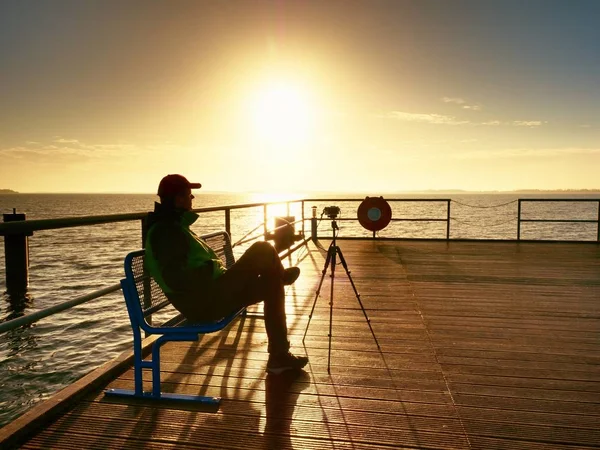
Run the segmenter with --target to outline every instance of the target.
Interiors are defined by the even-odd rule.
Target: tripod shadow
[[[308,373],[303,370],[298,371],[289,371],[279,375],[268,374],[266,378],[265,391],[266,413],[266,423],[264,431],[264,449],[270,449],[293,448],[290,434],[294,411],[297,400],[302,390],[306,389],[309,385],[310,378]]]

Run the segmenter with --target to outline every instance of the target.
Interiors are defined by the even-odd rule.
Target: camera
[[[338,206],[328,206],[323,209],[323,214],[324,214],[329,217],[329,218],[334,219],[339,215],[341,210]]]

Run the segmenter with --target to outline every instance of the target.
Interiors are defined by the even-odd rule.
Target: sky
[[[0,188],[25,192],[154,192],[163,175],[177,172],[202,183],[206,191],[267,192],[273,193],[319,191],[368,193],[431,190],[600,189],[600,0],[412,0],[281,0],[165,1],[111,0],[0,0]]]

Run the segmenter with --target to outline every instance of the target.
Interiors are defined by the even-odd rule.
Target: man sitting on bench
[[[145,245],[147,269],[165,293],[173,305],[178,310],[192,323],[216,321],[244,307],[264,301],[264,318],[268,341],[269,358],[266,371],[276,374],[289,370],[300,369],[308,363],[308,358],[290,353],[286,322],[284,285],[293,284],[300,274],[300,269],[296,267],[284,269],[278,254],[272,245],[267,242],[256,242],[227,270],[220,259],[208,245],[188,228],[197,220],[198,215],[192,212],[192,189],[201,188],[200,183],[191,183],[181,175],[167,175],[161,181],[158,188],[159,203],[155,203],[155,210],[148,218],[148,232]]]

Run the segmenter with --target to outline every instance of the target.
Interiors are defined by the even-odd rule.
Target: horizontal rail
[[[246,234],[239,240],[232,244],[232,248],[242,244],[264,237],[264,233],[252,237],[248,237],[255,232],[260,228],[264,226],[264,223],[261,223],[252,230]],[[299,219],[293,222],[285,221],[286,223],[272,229],[271,233],[267,232],[268,234],[272,234],[272,232],[285,228],[291,225],[295,225],[295,224],[304,222],[307,219]]]
[[[452,238],[450,242],[494,243],[502,242],[509,243],[514,243],[519,242],[524,243],[547,244],[563,243],[574,244],[596,244],[596,241],[590,240],[554,240],[532,239],[521,239],[518,241],[512,238]],[[377,237],[377,241],[408,242],[418,242],[422,241],[441,242],[448,242],[449,240],[444,237],[434,238],[397,237],[388,237],[383,236]],[[335,238],[340,241],[344,241],[365,240],[366,238],[362,236],[339,236]],[[324,236],[320,238],[326,241],[331,241],[331,237]]]
[[[232,244],[232,248],[233,248],[238,245],[242,244],[248,241],[246,238],[255,232],[260,228],[264,226],[263,222],[253,229],[245,234],[245,235],[236,242]],[[257,239],[256,238],[256,237],[251,238],[251,240]],[[261,235],[258,236],[262,236],[262,233]]]
[[[418,222],[424,222],[439,221],[446,222],[448,218],[391,218],[390,221],[395,222],[407,222],[411,221]],[[343,218],[339,217],[334,220],[338,221],[358,221],[358,218]],[[308,220],[310,219],[306,219],[304,220]],[[299,221],[294,222],[295,223]]]
[[[29,325],[42,319],[98,298],[111,293],[121,290],[121,285],[118,283],[90,293],[38,311],[10,320],[0,323],[0,334],[23,326]],[[311,239],[303,238],[302,240],[283,252],[280,256],[281,259],[286,258],[298,250],[307,243]]]
[[[449,198],[384,198],[388,202],[446,202],[453,200]],[[304,202],[334,202],[338,201],[343,202],[361,202],[365,200],[365,198],[352,198],[354,199],[346,198],[331,198],[327,199],[317,198],[309,198],[307,199],[303,199]]]
[[[113,223],[143,219],[148,213],[130,213],[128,214],[104,215],[93,216],[73,217],[50,219],[42,219],[10,222],[0,223],[0,235],[14,233],[30,232],[44,230],[65,228],[89,225],[95,225],[109,223]]]
[[[600,201],[600,198],[590,198],[586,199],[578,198],[556,198],[552,199],[546,198],[521,198],[520,201],[525,202],[582,202],[596,202]]]
[[[386,198],[385,202],[410,202],[429,203],[433,202],[437,203],[441,203],[446,206],[445,217],[441,218],[390,218],[391,222],[446,222],[446,240],[450,240],[450,222],[452,218],[450,216],[450,207],[452,200],[448,198]],[[338,202],[362,202],[366,199],[341,199],[343,198],[325,199],[315,198],[313,199],[304,199],[303,202],[327,202],[331,203]],[[358,217],[347,218],[339,217],[335,221],[358,221]],[[324,210],[319,219],[317,220],[323,220]],[[316,207],[313,206],[313,214],[315,214]],[[318,238],[318,232],[315,232],[314,236]],[[375,233],[373,233],[373,238],[375,238]]]
[[[594,219],[521,219],[521,222],[537,222],[558,223],[598,223],[598,220]]]
[[[281,260],[282,259],[286,258],[291,255],[302,247],[306,245],[310,240],[311,242],[311,238],[304,237],[303,239],[288,249],[279,254]]]
[[[592,223],[597,225],[597,234],[596,241],[600,243],[600,198],[583,199],[563,198],[554,199],[542,198],[526,198],[522,199],[518,199],[517,226],[517,240],[521,242],[521,224],[525,222],[534,223]],[[526,202],[588,202],[597,203],[598,205],[597,211],[598,217],[597,219],[526,219],[522,218],[522,204]]]
[[[93,292],[41,310],[1,323],[0,324],[0,333],[2,333],[23,326],[28,325],[48,316],[55,314],[103,296],[121,289],[121,284],[116,284]]]
[[[274,228],[270,231],[274,231],[285,228],[291,225],[296,225],[294,224],[300,223],[306,220],[307,219],[299,219],[292,222],[285,220],[283,218],[279,218],[285,222],[287,222]]]
[[[438,221],[443,222],[447,222],[447,218],[393,218],[389,221],[396,222],[434,222]]]
[[[26,220],[0,223],[0,235],[14,233],[26,233],[36,231],[84,226],[138,220],[144,219],[148,214],[148,212],[135,213],[104,215],[87,216],[46,219]],[[221,206],[198,208],[192,210],[193,212],[200,213],[214,212],[257,207],[262,207],[266,205],[272,205],[301,202],[301,200],[290,200],[285,201],[254,203],[229,205]]]
[[[233,244],[232,243],[232,248],[236,248],[235,247],[264,237],[263,234],[259,234],[254,236],[246,237],[240,240]]]

